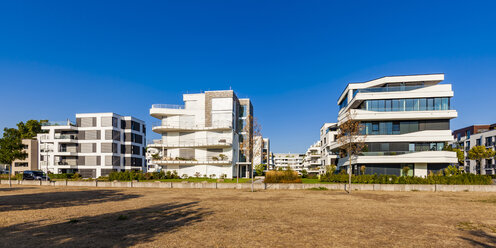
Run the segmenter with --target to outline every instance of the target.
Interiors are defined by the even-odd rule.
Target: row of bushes
[[[82,178],[80,174],[78,173],[61,173],[59,174],[49,174],[50,179],[80,179]]]
[[[463,174],[449,176],[443,175],[430,175],[426,177],[403,176],[389,175],[352,175],[351,179],[352,183],[369,184],[437,184],[460,185],[489,185],[493,183],[490,176],[463,173]],[[328,173],[320,176],[320,182],[348,183],[350,177],[346,174],[332,174]]]
[[[111,181],[117,180],[120,181],[141,180],[150,180],[171,179],[178,179],[180,178],[177,171],[170,172],[172,171],[163,172],[165,171],[157,172],[152,172],[144,173],[136,171],[125,171],[123,172],[112,172],[108,175],[108,179]]]
[[[285,170],[283,171],[270,171],[266,172],[264,183],[301,183],[302,181],[300,177],[296,171],[290,170]]]

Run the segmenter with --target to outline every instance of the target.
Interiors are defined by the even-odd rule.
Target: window
[[[385,111],[388,112],[392,111],[392,100],[385,100]]]
[[[392,134],[400,134],[400,122],[393,122],[392,125]]]
[[[426,98],[423,98],[419,99],[419,109],[420,111],[424,111],[427,110],[427,100]]]
[[[427,110],[434,110],[434,99],[432,98],[428,98],[427,101]]]
[[[392,100],[392,107],[393,111],[401,111],[400,106],[400,100],[396,99],[394,100]]]
[[[434,98],[434,103],[435,107],[434,110],[441,110],[442,106],[441,101],[442,103],[441,98]]]
[[[414,111],[414,104],[415,106],[414,101],[417,99],[406,99],[406,111]]]
[[[442,98],[441,109],[444,110],[449,110],[449,98]]]

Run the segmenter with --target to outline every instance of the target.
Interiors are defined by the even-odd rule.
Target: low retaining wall
[[[125,188],[178,188],[201,189],[251,189],[251,183],[213,183],[191,182],[139,182],[135,181],[129,182],[85,181],[25,181],[12,180],[12,184],[17,185],[50,186],[88,187]],[[496,185],[464,185],[414,184],[352,184],[352,190],[365,191],[416,191],[439,192],[496,192]],[[348,184],[273,184],[255,183],[253,189],[260,190],[300,190],[323,187],[332,190],[345,190]],[[9,180],[0,180],[0,184],[9,184]]]

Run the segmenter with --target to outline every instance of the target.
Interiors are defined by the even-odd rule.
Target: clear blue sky
[[[265,136],[271,138],[273,152],[301,152],[318,139],[320,126],[325,122],[335,122],[337,115],[337,98],[347,83],[365,81],[388,75],[445,73],[445,81],[453,84],[455,94],[453,104],[460,116],[452,121],[452,129],[476,123],[496,123],[495,99],[496,93],[496,1],[355,1],[197,1],[155,1],[3,1],[0,5],[0,82],[2,91],[0,109],[0,128],[11,127],[20,120],[37,119],[62,120],[83,112],[111,112],[136,116],[150,124],[155,120],[147,115],[152,103],[181,104],[183,93],[233,88],[240,97],[251,97]],[[149,132],[148,139],[156,137]]]

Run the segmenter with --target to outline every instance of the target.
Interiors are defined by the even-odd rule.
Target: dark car
[[[24,171],[23,174],[23,180],[50,180],[50,179],[46,174],[41,171]]]

